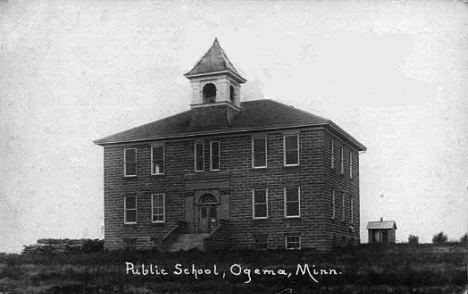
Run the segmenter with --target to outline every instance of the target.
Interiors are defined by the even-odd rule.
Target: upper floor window
[[[353,155],[350,149],[349,156],[349,172],[350,178],[353,178]]]
[[[264,218],[268,218],[268,200],[267,189],[252,189],[253,195],[252,194],[253,199],[253,218],[255,219]]]
[[[194,167],[195,171],[203,171],[204,169],[204,143],[202,142],[195,142],[194,147]]]
[[[152,222],[155,223],[163,223],[165,220],[165,194],[161,193],[162,194],[152,194]]]
[[[342,192],[342,200],[341,213],[342,221],[345,221],[345,194],[346,193]]]
[[[284,190],[284,205],[285,217],[289,218],[290,217],[300,217],[300,189],[299,185],[294,187],[285,187]]]
[[[217,90],[215,85],[212,83],[207,83],[203,88],[203,103],[205,104],[210,103],[214,103],[216,100],[216,94]]]
[[[124,198],[124,223],[127,224],[136,224],[137,222],[137,199],[136,195],[125,195]]]
[[[287,166],[294,166],[299,165],[299,134],[293,134],[291,135],[284,135],[283,141],[284,157],[284,165]]]
[[[165,152],[164,145],[159,145],[157,146],[152,146],[151,149],[151,174],[154,175],[164,174],[164,157]]]
[[[213,141],[211,142],[210,143],[210,170],[215,171],[220,170],[220,142],[218,141]]]
[[[253,138],[252,141],[252,167],[256,168],[260,168],[267,167],[267,140],[266,136],[261,138]]]
[[[335,192],[336,191],[332,190],[331,197],[332,210],[332,214],[331,218],[334,219],[335,219],[336,215],[336,205]]]
[[[344,173],[344,146],[341,146],[340,153],[340,171],[343,175]]]
[[[331,163],[331,168],[334,168],[335,166],[335,159],[334,144],[334,139],[332,139],[331,142],[331,160],[330,165]]]
[[[354,197],[352,196],[350,196],[350,223],[353,224],[354,222],[354,205],[353,201]]]
[[[124,149],[124,176],[128,177],[129,176],[136,176],[137,160],[137,152],[136,148],[126,148],[128,149]]]

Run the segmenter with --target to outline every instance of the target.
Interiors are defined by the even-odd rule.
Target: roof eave
[[[217,75],[222,74],[228,74],[230,75],[240,83],[245,83],[247,80],[238,74],[228,69],[225,70],[212,72],[208,72],[202,73],[191,74],[191,71],[187,73],[184,74],[185,77],[189,79],[201,77]]]
[[[109,145],[129,143],[137,143],[149,141],[161,140],[174,139],[189,138],[194,137],[215,135],[224,134],[229,134],[244,133],[264,131],[301,128],[308,127],[312,127],[327,126],[327,123],[318,123],[316,124],[295,125],[283,126],[278,126],[258,128],[232,129],[228,131],[224,130],[216,131],[207,131],[188,133],[182,133],[171,135],[167,135],[151,137],[141,139],[127,140],[118,140],[105,142],[106,137],[93,141],[94,144],[102,146]]]

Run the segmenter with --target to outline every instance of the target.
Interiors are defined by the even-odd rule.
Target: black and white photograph
[[[117,293],[139,294],[160,293],[243,293],[284,294],[289,293],[468,294],[468,2],[460,0],[238,1],[62,0],[0,0],[0,294]]]

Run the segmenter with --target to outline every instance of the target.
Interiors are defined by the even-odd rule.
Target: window
[[[341,165],[340,170],[343,175],[344,173],[344,146],[341,146],[340,159],[340,163]]]
[[[136,239],[124,239],[125,249],[128,251],[132,251],[136,249]]]
[[[292,250],[295,249],[301,249],[301,236],[286,236],[285,239],[285,248],[288,249]]]
[[[220,142],[216,141],[212,141],[214,142],[210,142],[210,170],[216,171],[220,169]]]
[[[137,222],[137,197],[134,195],[126,195],[124,198],[124,223],[127,224],[136,224]]]
[[[265,137],[261,138],[253,138],[252,141],[252,167],[255,168],[263,168],[267,167],[267,139],[268,138]]]
[[[268,200],[267,189],[254,189],[253,191],[252,189],[253,195],[253,217],[254,219],[258,219],[267,218],[268,216]]]
[[[161,146],[152,146],[151,149],[151,174],[153,175],[157,175],[164,174],[164,153],[165,155],[164,145],[159,145]]]
[[[331,218],[334,219],[335,219],[336,215],[336,205],[335,192],[333,189],[331,195],[332,210],[332,214]]]
[[[204,146],[203,142],[196,142],[194,146],[194,156],[195,158],[194,163],[195,167],[195,171],[203,171],[204,169]]]
[[[163,223],[165,220],[165,194],[152,194],[152,222],[155,223]]]
[[[334,168],[335,166],[335,160],[334,145],[334,141],[332,138],[331,143],[331,168]]]
[[[341,212],[342,216],[342,221],[345,221],[345,194],[343,191],[342,196],[342,205],[341,209],[342,208],[341,210],[342,214]]]
[[[236,99],[236,92],[234,86],[230,85],[230,101],[233,103],[235,103]]]
[[[283,139],[284,157],[284,165],[287,166],[294,166],[299,165],[299,136],[298,134],[295,134],[291,135],[285,135]]]
[[[349,156],[349,170],[350,178],[353,178],[353,162],[352,153],[350,149]]]
[[[216,101],[216,86],[210,82],[203,87],[203,102],[204,104],[213,103]]]
[[[301,187],[298,186],[294,187],[285,187],[284,189],[285,197],[284,195],[285,205],[285,217],[300,217],[300,188]]]
[[[128,149],[124,149],[124,175],[125,177],[136,176],[136,175],[137,155],[136,157],[137,152],[135,148],[126,148]]]
[[[350,197],[350,223],[353,224],[354,222],[354,207],[353,198],[355,197],[351,196]]]
[[[258,234],[253,236],[254,240],[254,249],[257,250],[265,250],[268,248],[267,243],[268,234]]]

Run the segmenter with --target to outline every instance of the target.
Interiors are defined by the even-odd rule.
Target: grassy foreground
[[[141,252],[105,252],[66,254],[0,254],[0,293],[148,293],[342,293],[403,293],[461,293],[468,283],[467,270],[467,249],[459,244],[434,245],[430,244],[414,245],[401,244],[389,246],[363,246],[326,253],[311,251],[256,251],[216,252],[204,253],[196,251],[173,253]],[[138,268],[143,262],[146,267],[153,265],[153,274],[143,275],[142,267]],[[166,276],[161,273],[162,269],[166,271]]]

